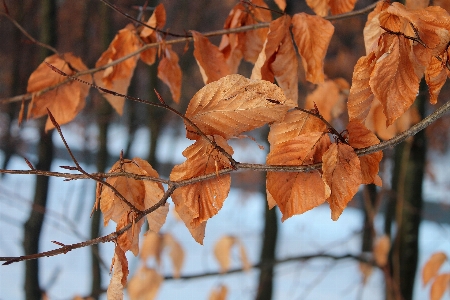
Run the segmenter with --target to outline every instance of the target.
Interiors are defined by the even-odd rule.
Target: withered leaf
[[[402,36],[395,36],[389,48],[388,52],[384,53],[377,61],[370,78],[369,83],[375,97],[380,101],[383,106],[383,111],[387,118],[386,126],[390,125],[406,111],[411,106],[415,99],[419,88],[419,79],[416,74],[412,63],[409,57],[411,52],[410,41]]]
[[[202,77],[205,84],[207,84],[216,81],[225,76],[231,74],[230,69],[228,65],[222,52],[218,48],[218,47],[212,44],[207,37],[205,37],[200,33],[192,30],[192,34],[194,39],[194,56],[199,66]]]
[[[155,299],[161,285],[164,279],[160,274],[153,269],[149,268],[143,265],[133,276],[130,280],[127,288],[128,294],[131,300],[150,300]]]
[[[250,269],[250,265],[248,261],[246,252],[244,247],[240,239],[234,236],[229,236],[227,235],[220,238],[216,243],[214,249],[214,254],[220,266],[221,273],[224,273],[229,270],[230,266],[231,250],[234,245],[238,246],[240,254],[243,267],[246,271]]]
[[[182,72],[178,62],[179,60],[178,55],[172,50],[170,45],[167,45],[164,51],[164,55],[160,62],[158,66],[158,76],[170,89],[172,97],[175,103],[179,103],[181,94]]]
[[[439,274],[434,281],[431,287],[430,294],[430,299],[433,300],[440,300],[442,297],[445,291],[449,288],[450,280],[450,273],[445,273],[443,274]]]
[[[318,16],[313,16],[303,13],[298,13],[293,16],[292,20],[293,28],[292,30],[294,39],[301,57],[306,74],[306,79],[313,83],[319,83],[324,81],[324,76],[323,65],[325,56],[332,36],[334,32],[334,26],[328,21]]]
[[[85,103],[85,99],[88,94],[89,86],[77,81],[71,81],[57,88],[42,94],[38,91],[57,84],[66,79],[51,69],[45,62],[67,74],[72,75],[77,71],[84,71],[88,69],[79,58],[70,53],[65,53],[61,57],[55,54],[46,58],[30,76],[28,81],[27,92],[33,93],[31,102],[28,109],[28,118],[38,118],[47,114],[47,109],[49,109],[55,118],[59,125],[65,124],[73,120],[76,116],[84,107]],[[55,127],[49,118],[45,126],[46,131]],[[83,75],[78,78],[88,82],[92,82],[91,76],[87,75]]]
[[[111,278],[110,283],[107,290],[107,296],[108,300],[123,300],[123,290],[126,285],[127,281],[127,277],[129,272],[128,269],[128,262],[124,252],[120,247],[116,246],[115,248],[115,252],[114,256],[112,260],[112,266],[114,270],[113,275]]]
[[[120,63],[116,64],[94,74],[95,84],[99,86],[122,94],[126,94],[138,59],[136,55]],[[113,61],[121,58],[137,50],[140,46],[140,42],[137,36],[133,25],[128,25],[127,27],[119,31],[105,52],[101,56],[96,63],[97,68],[105,65]],[[115,96],[104,92],[104,96],[118,114],[122,114],[125,101],[124,97]]]
[[[288,109],[295,106],[290,100],[286,98],[281,89],[276,85],[266,81],[260,80],[251,80],[237,74],[233,74],[209,84],[196,93],[189,103],[185,116],[198,126],[204,134],[211,135],[219,135],[226,139],[237,136],[244,132],[260,127],[267,123],[279,120],[284,116]],[[192,139],[198,139],[199,135],[193,127],[186,123],[187,133],[187,138]]]
[[[163,28],[166,22],[166,12],[164,7],[162,3],[158,4],[153,13],[149,19],[146,24],[153,28],[159,29]],[[157,42],[160,40],[157,32],[153,29],[146,27],[144,27],[140,33],[140,36],[145,43],[148,44]],[[151,48],[141,52],[140,57],[142,61],[151,66],[155,61],[158,48]]]
[[[424,266],[422,270],[422,279],[423,285],[427,285],[430,281],[433,278],[437,276],[439,270],[444,262],[448,260],[448,259],[447,255],[443,252],[436,252],[428,259]]]
[[[360,184],[362,183],[362,178],[360,162],[352,147],[346,144],[340,143],[333,143],[323,155],[323,166],[322,164],[323,178],[331,190],[331,195],[327,200],[330,205],[332,220],[336,221],[342,213],[348,203],[356,193]]]
[[[349,135],[349,143],[352,147],[357,148],[363,148],[371,146],[379,143],[380,142],[376,135],[364,126],[365,125],[358,121],[350,121],[347,126],[347,130]],[[383,156],[382,151],[377,152],[359,157],[361,169],[362,179],[362,184],[369,184],[373,183],[377,185],[381,186],[381,180],[378,175],[379,167],[380,162]]]
[[[207,220],[218,213],[222,206],[229,192],[231,183],[231,178],[229,174],[226,174],[178,188],[173,192],[172,197],[176,211],[190,231],[196,241],[202,244],[204,236],[204,231]],[[183,156],[187,157],[185,162],[174,167],[170,175],[170,180],[176,181],[188,179],[203,175],[212,174],[231,167],[229,160],[220,152],[215,148],[204,138],[199,138],[195,143],[183,151]],[[218,135],[210,137],[229,154],[233,154],[233,149],[227,144],[225,139]]]

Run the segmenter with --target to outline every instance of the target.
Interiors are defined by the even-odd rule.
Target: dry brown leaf
[[[231,72],[223,54],[218,47],[212,44],[207,37],[205,37],[200,33],[195,31],[191,31],[194,39],[194,56],[200,69],[201,74],[204,82],[206,84],[219,80],[221,78],[231,74]]]
[[[379,267],[383,267],[387,265],[388,261],[388,257],[391,246],[391,242],[389,236],[385,235],[384,235],[379,238],[376,241],[373,249],[374,259],[376,263]]]
[[[242,265],[244,270],[248,271],[251,267],[248,261],[245,249],[241,241],[237,237],[231,236],[224,236],[218,240],[215,245],[214,250],[214,254],[220,266],[220,272],[223,273],[227,272],[229,270],[230,266],[231,248],[235,245],[239,247],[239,250],[241,258]]]
[[[373,70],[369,83],[375,97],[380,101],[383,106],[383,111],[387,118],[386,126],[390,125],[406,111],[411,106],[415,99],[419,88],[419,79],[416,74],[414,67],[410,59],[411,46],[409,40],[402,36],[395,36],[389,50],[378,59]]]
[[[320,173],[317,170],[306,173],[296,172],[267,172],[266,188],[277,204],[283,214],[282,221],[294,215],[303,213],[313,208],[322,204],[330,195],[330,190],[327,184],[323,181]],[[301,135],[289,141],[271,146],[271,150],[267,157],[267,164],[276,165],[306,165],[314,163],[314,154],[321,138],[329,139],[327,135],[322,132],[310,132]]]
[[[270,65],[271,70],[273,73],[277,83],[282,89],[287,98],[291,99],[294,103],[298,103],[298,70],[297,57],[289,30],[289,23],[288,25],[284,37],[280,44],[276,53],[274,61]],[[288,17],[285,18],[290,21]]]
[[[440,300],[442,297],[445,291],[449,288],[450,282],[450,273],[447,273],[443,274],[439,274],[434,281],[431,287],[430,294],[430,300]]]
[[[368,55],[360,58],[354,68],[351,86],[347,104],[349,117],[350,120],[358,120],[362,122],[364,121],[369,113],[374,97],[369,82],[371,74],[376,62],[376,58],[373,52]]]
[[[138,58],[136,55],[120,63],[105,69],[94,74],[95,85],[126,95]],[[101,56],[96,63],[96,68],[103,66],[113,61],[123,57],[137,50],[140,46],[140,42],[137,36],[133,25],[129,25],[118,32],[106,51]],[[115,96],[111,94],[104,93],[103,95],[116,111],[117,113],[122,114],[125,101],[124,97]]]
[[[204,236],[204,231],[207,220],[219,212],[230,190],[231,180],[230,174],[226,174],[182,187],[176,189],[172,195],[172,199],[175,205],[175,208],[196,241],[202,244]],[[200,138],[192,145],[183,151],[183,156],[187,157],[185,162],[174,167],[170,175],[170,179],[175,181],[184,180],[207,174],[216,173],[224,169],[231,168],[229,160],[220,152],[215,148],[204,138]],[[221,136],[210,136],[217,144],[229,154],[233,155],[233,150]]]
[[[112,260],[112,267],[114,270],[113,275],[111,278],[110,283],[107,290],[107,300],[123,300],[123,289],[127,282],[127,277],[129,272],[128,269],[128,262],[125,255],[124,251],[118,246],[115,247],[115,252],[114,256]]]
[[[157,263],[160,264],[161,258],[160,256],[162,251],[162,241],[161,243],[162,238],[161,238],[160,234],[159,234],[155,232],[149,231],[144,234],[144,235],[142,244],[140,250],[140,257],[143,262],[145,262],[150,258],[154,257]]]
[[[275,60],[276,54],[280,46],[286,38],[286,35],[290,36],[289,28],[290,24],[290,18],[287,14],[271,22],[269,27],[269,31],[262,50],[259,54],[251,75],[251,79],[259,79],[266,80],[272,82],[274,81],[274,74],[271,68],[271,64]]]
[[[251,79],[261,79],[273,82],[275,78],[278,84],[282,89],[287,97],[297,104],[298,100],[298,64],[296,63],[297,59],[289,28],[292,19],[287,15],[285,15],[271,22],[265,44],[259,55],[252,72]]]
[[[164,193],[164,190],[161,183],[145,180],[137,180],[125,177],[110,177],[105,181],[110,184],[130,203],[138,209],[142,211],[151,207],[160,201]],[[120,229],[128,223],[133,221],[134,214],[131,214],[131,208],[118,197],[113,190],[106,186],[97,187],[97,199],[100,203],[100,208],[104,215],[104,221],[105,227],[111,219],[117,223],[117,228]],[[114,164],[109,173],[115,173],[123,171],[135,174],[155,177],[159,177],[157,172],[146,161],[139,158],[135,158],[132,160],[119,161]],[[124,251],[131,250],[136,256],[139,250],[138,247],[138,240],[140,229],[143,224],[143,218],[138,222],[132,225],[134,227],[119,237],[119,244]],[[168,205],[167,203],[150,214],[147,215],[150,230],[158,232],[165,221],[168,213]]]
[[[319,118],[315,117],[310,114],[303,112],[299,110],[292,110],[287,113],[284,118],[281,122],[275,122],[270,125],[270,130],[268,138],[271,147],[277,144],[286,142],[294,139],[298,137],[302,134],[313,132],[326,132],[327,128],[325,124]]]
[[[332,36],[334,32],[334,26],[328,21],[318,16],[313,16],[303,13],[298,13],[293,16],[292,20],[293,28],[292,30],[294,39],[301,57],[306,74],[306,79],[313,83],[319,83],[324,81],[323,63]]]
[[[437,104],[438,96],[442,88],[446,81],[447,77],[447,69],[443,63],[435,57],[433,56],[430,63],[427,68],[425,72],[425,76],[426,82],[428,86],[430,97],[430,104]]]
[[[448,42],[450,39],[450,15],[446,10],[438,6],[432,6],[421,9],[413,10],[408,9],[402,4],[398,2],[393,2],[386,10],[386,12],[400,17],[405,19],[413,25],[420,34],[420,38],[427,48],[432,49],[432,55],[439,55],[447,49]],[[414,34],[407,34],[410,36],[414,36]]]
[[[348,90],[350,87],[346,80],[342,78],[337,79],[333,80],[326,79],[323,83],[319,83],[316,89],[311,93],[307,95],[306,99],[305,108],[308,109],[312,109],[317,108],[322,116],[325,120],[330,121],[340,116],[344,112],[345,108],[345,103],[347,98]]]
[[[223,236],[223,237],[219,239],[216,243],[214,247],[214,254],[219,264],[221,273],[224,273],[229,270],[230,264],[231,249],[235,243],[235,237],[231,236]]]
[[[172,97],[174,102],[179,103],[181,94],[182,72],[178,62],[179,60],[178,55],[172,50],[170,45],[167,45],[164,51],[164,55],[160,62],[158,66],[158,76],[170,89]]]
[[[329,0],[306,0],[307,5],[319,16],[323,16],[321,17],[328,15],[329,7]]]
[[[329,0],[329,4],[331,13],[333,15],[341,14],[349,12],[353,10],[356,2],[358,0]]]
[[[209,300],[225,300],[227,296],[228,290],[226,286],[222,285],[221,285],[210,292]]]
[[[423,285],[427,285],[429,281],[437,275],[440,268],[444,262],[448,260],[448,259],[447,255],[443,252],[436,252],[431,256],[425,264],[422,271],[422,279]]]
[[[370,264],[363,262],[359,262],[359,269],[362,275],[363,279],[363,285],[365,285],[366,284],[368,279],[371,275],[373,272],[373,266]]]
[[[327,200],[330,205],[332,220],[336,221],[342,213],[350,200],[351,200],[358,190],[358,188],[362,181],[360,162],[352,147],[346,144],[340,143],[336,143],[331,145],[322,157],[323,161],[322,168],[324,180],[331,190],[331,195]]]
[[[198,126],[204,134],[211,135],[219,135],[226,139],[233,137],[238,136],[244,132],[260,127],[267,123],[273,122],[282,118],[289,108],[296,106],[288,99],[287,99],[279,87],[269,82],[261,80],[251,80],[237,74],[233,74],[207,85],[197,92],[191,100],[187,109],[185,116]],[[187,138],[192,139],[198,139],[199,135],[193,127],[186,123],[187,133]]]
[[[377,144],[379,144],[379,140],[374,133],[365,127],[361,122],[357,121],[350,121],[347,126],[347,130],[349,135],[349,144],[354,148],[363,148],[371,146]],[[379,167],[380,162],[383,156],[382,150],[381,151],[359,157],[361,169],[362,177],[362,184],[369,184],[374,183],[381,186],[381,180],[378,175]]]
[[[163,28],[166,22],[166,12],[164,7],[162,3],[157,5],[153,13],[149,19],[146,24],[154,28],[161,29]],[[140,33],[140,36],[144,42],[148,44],[158,42],[160,39],[156,31],[148,27],[144,27]],[[141,52],[140,57],[142,61],[151,66],[156,60],[156,55],[158,51],[158,48],[151,48]]]
[[[128,294],[131,300],[150,300],[155,299],[161,285],[164,279],[162,276],[153,269],[143,266],[138,270],[130,280],[127,288]]]
[[[60,126],[73,120],[76,116],[84,107],[85,103],[85,99],[88,94],[89,86],[80,82],[75,81],[71,81],[57,88],[42,94],[37,93],[41,90],[57,84],[66,79],[51,69],[45,62],[70,75],[75,73],[74,69],[78,71],[84,71],[88,69],[79,58],[70,53],[64,53],[61,58],[56,54],[46,58],[30,76],[28,81],[27,92],[33,93],[31,102],[28,109],[28,114],[27,118],[38,118],[48,114],[47,109],[49,109]],[[47,131],[54,128],[54,124],[48,118],[44,129]],[[90,75],[83,75],[78,78],[88,82],[92,82]]]
[[[262,48],[269,29],[267,28],[261,28],[259,29],[237,33],[233,33],[222,35],[222,39],[218,49],[223,53],[231,72],[236,74],[242,57],[254,64]],[[245,6],[241,3],[238,3],[231,11],[224,25],[224,29],[230,29],[255,24],[259,22],[271,22],[271,15],[270,11],[262,8],[267,6],[263,0],[251,1],[256,6]]]
[[[144,222],[144,219],[139,220],[137,223],[134,222],[133,217],[134,214],[123,214],[116,227],[116,231],[119,231],[129,223],[132,223],[132,228],[128,230],[117,238],[117,245],[125,252],[129,250],[136,256],[138,255],[139,251],[139,236],[142,226]]]
[[[271,146],[266,162],[273,165],[307,165],[320,161],[322,156],[324,143],[329,146],[330,142],[327,133],[327,127],[320,119],[299,110],[288,111],[283,121],[272,123],[269,134],[268,139]],[[321,174],[317,171],[305,173],[291,172],[286,173],[272,172],[267,172],[267,177],[266,186],[268,194],[268,200],[274,201],[279,207],[283,215],[282,221],[296,214],[300,214],[321,204],[330,196],[330,192],[329,188],[322,179]],[[269,201],[269,207],[274,206]]]
[[[182,266],[183,266],[185,254],[180,244],[171,234],[167,233],[165,233],[162,238],[163,248],[168,248],[169,250],[169,255],[172,261],[173,271],[173,277],[175,278],[179,278]]]

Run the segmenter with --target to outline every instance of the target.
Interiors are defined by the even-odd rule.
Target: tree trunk
[[[106,172],[108,158],[107,139],[108,135],[109,121],[111,119],[113,111],[110,105],[103,97],[96,95],[100,99],[101,103],[98,109],[97,122],[99,129],[99,138],[98,136],[99,147],[97,155],[96,166],[98,172]],[[91,272],[92,276],[91,289],[91,297],[98,300],[102,292],[102,283],[101,268],[100,249],[99,244],[96,244],[91,247]],[[111,33],[109,8],[102,3],[96,3],[102,20],[100,32],[101,40],[104,50],[108,47],[111,37]],[[102,220],[100,210],[95,210],[92,216],[90,238],[92,239],[96,238],[100,235]]]
[[[272,299],[273,290],[273,286],[274,266],[272,263],[275,259],[276,249],[276,245],[278,232],[277,228],[278,226],[277,219],[276,208],[269,210],[265,202],[265,211],[264,234],[260,262],[261,267],[260,272],[256,298],[258,300],[268,300]]]
[[[45,176],[38,176],[36,180],[35,192],[32,209],[29,217],[24,226],[24,236],[23,245],[25,255],[35,254],[39,252],[39,243],[42,226],[44,219],[44,210],[46,206],[47,200],[49,181],[49,177]],[[41,42],[54,46],[56,43],[56,0],[43,0],[41,4],[41,11],[40,16],[41,20],[40,37]],[[25,292],[27,300],[38,300],[42,298],[42,293],[39,281],[39,260],[28,260],[25,264],[26,268],[25,273]],[[44,133],[44,128],[45,122],[40,121],[39,131],[42,132],[38,146],[38,162],[35,167],[36,169],[46,171],[50,170],[53,157],[53,151],[52,132]],[[40,55],[41,61],[50,54],[47,50],[42,49]]]
[[[395,169],[393,180],[393,188],[396,200],[395,213],[395,218],[397,226],[397,231],[391,253],[390,262],[390,268],[393,282],[393,286],[387,294],[387,299],[396,299],[411,300],[413,297],[413,291],[417,266],[418,256],[418,241],[419,229],[421,218],[421,212],[423,204],[422,191],[422,184],[425,171],[426,149],[426,142],[425,131],[421,131],[411,139],[401,144],[396,150]],[[424,117],[424,113],[426,100],[426,87],[422,81],[420,91],[420,95],[416,101],[417,107],[422,118]]]

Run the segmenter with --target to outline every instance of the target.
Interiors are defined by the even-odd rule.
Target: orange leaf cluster
[[[66,53],[60,56],[55,54],[46,58],[30,76],[28,82],[27,91],[33,93],[31,102],[28,108],[28,114],[27,118],[38,118],[47,115],[47,108],[51,111],[56,120],[60,125],[65,124],[73,120],[76,116],[85,106],[85,98],[88,96],[89,86],[82,83],[73,81],[60,86],[45,93],[37,93],[42,89],[50,87],[60,83],[65,79],[46,65],[47,63],[71,76],[78,71],[84,71],[88,69],[79,58],[70,53]],[[53,123],[48,118],[44,129],[47,131],[54,128]],[[79,78],[88,82],[92,81],[90,75],[84,75]]]
[[[441,267],[448,259],[447,255],[443,252],[436,252],[431,256],[425,264],[422,271],[422,280],[424,285],[428,285],[431,280],[432,282],[430,292],[430,300],[440,300],[450,285],[450,273],[444,273],[438,274]]]
[[[231,236],[224,236],[218,240],[215,245],[214,249],[214,253],[215,257],[220,265],[221,273],[224,273],[229,270],[230,264],[231,250],[235,245],[239,248],[240,256],[242,264],[244,270],[248,271],[250,269],[250,265],[248,261],[246,252],[245,248],[242,243],[237,237]]]
[[[119,230],[131,222],[133,223],[133,228],[127,231],[119,237],[117,242],[119,247],[124,251],[131,250],[136,256],[139,251],[139,235],[144,219],[142,219],[136,223],[133,221],[136,214],[129,205],[130,204],[140,211],[146,210],[156,204],[162,198],[164,191],[162,184],[151,181],[144,181],[122,176],[118,177],[110,177],[106,180],[115,190],[98,183],[97,192],[97,203],[100,203],[100,208],[104,216],[104,221],[105,227],[111,219],[117,223],[117,230]],[[139,158],[135,158],[131,160],[117,161],[108,173],[126,172],[137,175],[142,175],[155,177],[159,177],[158,173],[152,168],[148,162]],[[147,216],[150,231],[158,232],[165,221],[168,211],[168,203]],[[117,194],[119,192],[129,203],[124,202]]]
[[[327,201],[329,202],[333,220],[337,220],[349,202],[356,193],[360,184],[375,183],[381,186],[381,179],[377,176],[382,155],[381,151],[359,158],[353,148],[362,148],[379,143],[375,135],[361,123],[357,121],[353,121],[348,124],[347,129],[349,135],[347,144],[341,142],[330,144],[325,124],[315,116],[301,111],[292,111],[287,113],[283,121],[274,123],[269,134],[270,151],[267,157],[267,163],[275,165],[310,165],[322,161],[322,171],[314,170],[307,173],[291,172],[284,173],[268,172],[266,185],[270,208],[276,203],[283,215],[282,221],[296,214],[300,214],[313,208]]]
[[[148,259],[154,257],[159,267],[161,264],[161,257],[163,252],[167,250],[172,262],[172,264],[174,277],[177,278],[180,276],[180,272],[184,262],[185,255],[183,250],[181,246],[177,240],[169,233],[159,234],[155,232],[147,232],[144,238],[141,248],[140,256],[141,260],[145,263]]]
[[[240,135],[244,132],[254,129],[283,118],[287,111],[295,105],[286,98],[279,87],[269,82],[261,80],[251,80],[236,74],[224,77],[207,85],[194,95],[190,102],[185,115],[189,122],[186,120],[187,137],[195,141],[193,145],[184,150],[183,154],[186,158],[185,162],[174,167],[169,178],[174,181],[185,180],[216,172],[216,177],[205,180],[181,187],[175,190],[172,196],[177,213],[184,222],[197,242],[203,243],[206,221],[217,213],[221,208],[228,194],[231,183],[230,174],[220,175],[220,171],[233,168],[228,156],[233,155],[233,149],[228,145],[227,140]]]
[[[418,93],[420,79],[424,76],[430,92],[430,100],[432,104],[436,103],[440,90],[447,79],[448,44],[450,40],[450,15],[443,9],[436,6],[417,9],[410,9],[397,2],[390,5],[380,2],[375,10],[370,15],[364,32],[365,36],[366,48],[368,54],[360,59],[354,69],[352,86],[350,90],[348,105],[350,120],[364,121],[379,103],[386,118],[386,127],[392,124],[398,119],[411,107]]]

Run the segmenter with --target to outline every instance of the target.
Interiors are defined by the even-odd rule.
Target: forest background
[[[395,164],[394,149],[387,149],[380,173],[385,185],[372,196],[373,188],[365,188],[350,204],[358,209],[346,211],[338,222],[330,221],[328,207],[322,207],[279,224],[280,216],[266,212],[262,194],[263,173],[243,172],[233,175],[233,190],[227,205],[209,225],[203,247],[195,244],[187,231],[171,215],[163,231],[173,233],[186,252],[186,265],[181,271],[182,276],[219,271],[213,256],[214,243],[224,234],[236,236],[246,248],[252,266],[260,262],[264,233],[271,243],[278,246],[272,261],[297,256],[297,262],[277,264],[274,298],[282,298],[286,285],[302,299],[305,295],[314,298],[324,292],[338,293],[344,297],[384,298],[383,284],[386,270],[378,269],[364,281],[366,274],[359,270],[361,261],[371,262],[372,245],[387,232],[385,214],[389,212],[391,169]],[[167,178],[174,164],[182,163],[181,151],[190,144],[184,137],[184,127],[177,115],[127,100],[123,116],[118,116],[97,91],[91,90],[87,105],[74,122],[62,127],[70,147],[87,171],[108,170],[117,159],[122,148],[127,159],[137,156],[147,159],[162,176]],[[83,241],[113,231],[113,227],[99,228],[99,217],[88,218],[95,194],[93,182],[64,182],[60,179],[51,178],[47,207],[32,205],[35,185],[42,188],[45,184],[22,176],[3,174],[0,184],[1,256],[10,257],[22,254],[23,226],[32,210],[45,217],[42,240],[38,241],[39,252],[56,248],[51,239],[66,244]],[[29,121],[18,127],[17,122],[21,101],[11,101],[12,97],[25,93],[29,76],[49,53],[25,37],[9,19],[3,15],[0,19],[0,36],[5,37],[0,47],[0,123],[1,169],[27,169],[24,157],[36,164],[40,147],[48,147],[46,153],[51,153],[50,162],[52,170],[58,170],[60,165],[68,165],[71,161],[57,133],[47,136],[43,133],[43,120]],[[5,1],[9,16],[16,21],[32,36],[55,47],[60,53],[71,52],[82,58],[87,66],[93,66],[118,31],[131,21],[100,1],[49,1]],[[54,258],[40,259],[39,287],[53,299],[66,299],[78,295],[95,297],[104,291],[109,281],[108,271],[114,245],[101,245],[99,250],[82,249]],[[448,211],[449,207],[448,193],[448,127],[450,118],[443,117],[427,128],[427,159],[423,166],[426,190],[422,216],[429,221],[430,233],[421,240],[430,254],[449,247]],[[362,31],[368,14],[361,15],[334,21],[335,31],[327,52],[324,71],[328,78],[343,78],[350,83],[354,65],[365,52]],[[167,14],[167,27],[172,32],[200,31],[207,32],[221,29],[236,1],[163,1]],[[181,103],[172,105],[183,113],[190,98],[205,85],[193,55],[193,44],[173,44],[174,51],[178,53],[183,74]],[[248,274],[244,272],[229,277],[210,276],[208,289],[203,287],[199,297],[206,297],[214,286],[226,285],[231,298],[256,298],[258,282],[262,282],[257,267]],[[139,62],[127,93],[155,102],[155,88],[168,103],[172,96],[169,90],[156,76],[156,65],[148,66]],[[251,133],[258,141],[239,140],[235,142],[237,161],[263,162],[265,154],[257,145],[268,147],[260,130]],[[2,291],[12,291],[12,298],[21,298],[25,263],[21,262],[0,268]],[[167,278],[161,291],[164,298],[164,291],[182,285],[191,293],[200,289],[193,284],[198,279],[202,287],[202,278],[183,281]],[[299,68],[299,103],[304,103],[316,86],[307,82],[303,70]],[[138,16],[142,1],[115,1],[115,5],[132,16]],[[292,14],[304,11],[313,14],[312,10],[302,1],[287,1],[286,13]],[[75,276],[94,277],[98,282],[88,280],[70,292],[65,281]],[[367,223],[367,202],[372,202],[378,213],[371,215],[376,221]],[[253,65],[244,62],[238,72],[249,78]],[[173,275],[166,256],[161,271],[169,278]],[[420,278],[413,278],[416,294],[423,295]],[[130,257],[130,275],[139,268],[140,262]],[[232,253],[233,266],[239,269],[241,264],[238,253]],[[357,275],[344,282],[334,280],[349,272]],[[450,92],[446,84],[438,99],[447,100]],[[370,6],[371,1],[357,1],[356,10]],[[337,125],[346,122],[346,115],[335,119]],[[220,35],[209,39],[217,46],[221,39]],[[265,228],[279,229],[278,235],[268,232]],[[424,255],[418,265],[420,274],[424,261]],[[308,274],[313,274],[315,279],[308,281]],[[272,9],[278,9],[274,3],[268,3]],[[296,285],[304,278],[302,288]],[[298,267],[307,274],[299,274]],[[427,106],[426,111],[430,112],[434,109]],[[93,258],[92,270],[89,257]]]

